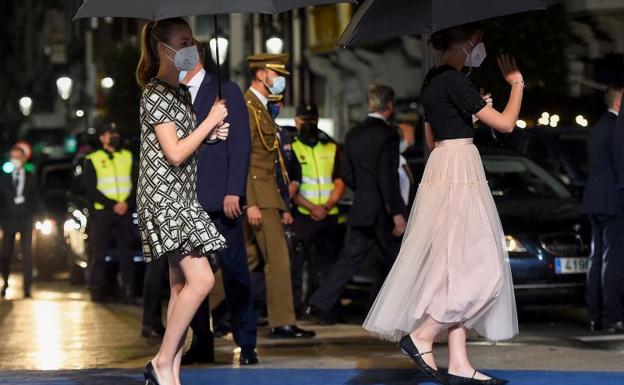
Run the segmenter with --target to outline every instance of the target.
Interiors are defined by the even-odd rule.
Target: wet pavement
[[[119,385],[141,383],[138,370],[157,350],[158,342],[140,337],[141,308],[134,306],[91,303],[83,288],[72,287],[63,281],[39,283],[33,288],[33,299],[22,299],[17,275],[12,277],[7,299],[0,301],[0,384],[84,384],[115,383]],[[528,371],[560,371],[567,378],[585,378],[577,371],[608,372],[611,377],[602,379],[600,384],[624,384],[624,335],[591,335],[583,329],[584,310],[573,307],[550,307],[527,308],[520,314],[521,334],[513,340],[493,346],[476,338],[469,345],[474,364],[480,367],[508,371],[503,373],[509,377],[517,373],[527,376]],[[318,335],[316,339],[292,341],[266,339],[268,330],[261,327],[258,350],[262,362],[251,370],[263,371],[297,369],[286,372],[287,384],[312,383],[298,380],[303,374],[297,370],[316,370],[324,385],[337,383],[366,384],[409,384],[413,376],[412,365],[392,344],[369,337],[357,324],[330,326],[317,326],[303,322],[303,326],[316,330]],[[247,383],[237,376],[237,357],[231,337],[216,340],[216,365],[197,366],[187,376],[210,369],[215,378],[238,378],[234,381],[219,380],[211,384]],[[446,346],[443,341],[434,348],[440,366],[446,366]],[[363,370],[369,380],[353,381],[354,370]],[[374,374],[380,369],[390,377],[383,379]],[[54,370],[79,370],[91,370],[74,372],[38,372]],[[114,382],[115,375],[127,380]],[[37,382],[38,377],[49,379]],[[92,379],[86,382],[84,375]]]

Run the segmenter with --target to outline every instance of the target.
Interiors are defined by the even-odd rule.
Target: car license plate
[[[571,274],[586,273],[588,266],[588,258],[555,258],[555,274]]]

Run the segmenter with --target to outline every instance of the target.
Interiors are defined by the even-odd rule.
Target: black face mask
[[[302,124],[300,129],[300,133],[303,139],[307,141],[314,142],[319,139],[318,138],[318,128],[317,123],[313,122],[307,122]]]
[[[109,139],[109,146],[113,147],[116,151],[119,151],[120,150],[122,146],[121,139],[119,136],[111,136]]]

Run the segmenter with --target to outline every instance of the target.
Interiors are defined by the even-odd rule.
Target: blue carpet
[[[188,369],[183,371],[183,385],[345,385],[429,385],[433,383],[415,374],[414,370],[392,370],[324,369]],[[113,369],[105,370],[45,371],[12,371],[0,372],[0,384],[7,385],[143,385],[142,378],[137,371]],[[538,371],[499,371],[486,371],[492,375],[508,379],[512,385],[624,385],[624,372],[572,372]]]

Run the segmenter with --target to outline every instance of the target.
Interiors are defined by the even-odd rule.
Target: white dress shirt
[[[187,85],[191,94],[191,98],[193,103],[194,103],[200,87],[206,75],[206,70],[202,69],[197,73],[190,79],[186,85]]]
[[[617,111],[613,109],[608,109],[608,111],[616,115],[617,116],[619,116],[619,111]]]
[[[266,108],[267,108],[268,100],[268,98],[263,95],[253,87],[250,87],[251,92],[259,99],[264,106]]]
[[[405,204],[409,206],[409,196],[411,184],[411,181],[405,169],[407,166],[407,160],[403,155],[399,155],[399,169],[398,169],[400,188],[401,196],[403,199]]]
[[[388,120],[381,114],[376,112],[373,112],[368,114],[368,117],[371,117],[383,120],[386,124],[389,124]]]
[[[25,183],[25,172],[23,168],[15,169],[12,174],[13,182],[16,187],[16,194],[14,198],[14,202],[16,205],[23,204],[25,200],[23,195]]]

